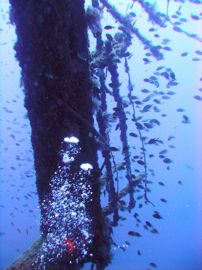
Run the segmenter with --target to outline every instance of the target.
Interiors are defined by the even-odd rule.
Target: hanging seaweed
[[[162,66],[158,67],[151,76],[144,78],[144,83],[149,84],[154,87],[153,91],[146,89],[142,89],[141,92],[148,95],[140,100],[138,96],[139,89],[135,89],[131,79],[129,61],[132,55],[128,50],[133,36],[140,40],[143,45],[145,50],[150,52],[145,53],[144,64],[151,64],[150,55],[159,60],[163,59],[163,55],[162,50],[168,51],[171,50],[169,46],[154,46],[151,41],[142,35],[139,29],[135,28],[130,16],[120,14],[108,1],[104,0],[93,1],[94,7],[98,8],[101,12],[105,12],[103,8],[115,19],[115,24],[119,24],[119,26],[109,25],[104,26],[106,35],[106,39],[100,35],[97,37],[96,54],[94,51],[91,63],[92,65],[92,75],[97,68],[101,68],[103,77],[103,86],[108,81],[111,75],[111,82],[109,85],[112,90],[108,89],[105,85],[104,91],[114,99],[116,103],[114,110],[114,114],[118,116],[118,123],[116,122],[116,130],[120,129],[120,133],[124,159],[123,167],[132,178],[126,190],[131,195],[131,190],[139,192],[143,191],[143,195],[136,196],[139,201],[144,197],[145,204],[149,203],[155,208],[155,204],[148,198],[148,193],[151,191],[148,185],[154,183],[150,179],[150,174],[154,177],[154,171],[148,168],[148,160],[155,155],[147,153],[152,145],[162,145],[166,143],[162,139],[144,136],[144,132],[148,132],[153,128],[160,126],[160,121],[155,118],[145,119],[142,113],[149,112],[152,108],[156,114],[162,111],[158,108],[163,103],[158,99],[167,100],[174,94],[169,88],[174,87],[178,84],[173,69]],[[132,112],[131,120],[135,125],[138,135],[133,131],[128,134],[134,138],[138,137],[141,145],[140,150],[141,156],[135,155],[131,164],[130,157],[130,152],[127,134],[128,121],[124,110],[130,105]],[[163,28],[167,27],[166,23],[173,25],[167,14],[156,11],[155,7],[144,1],[137,1],[148,15],[151,22]],[[127,104],[120,94],[121,84],[119,80],[119,74],[118,67],[122,65],[122,59],[124,59],[124,65],[128,80],[128,94],[129,104]],[[131,167],[136,172],[140,173],[139,169],[134,169],[135,164],[142,166],[145,170],[140,180],[134,182],[134,176]],[[163,162],[168,164],[173,162],[166,156],[167,150],[163,149],[160,153],[159,157]],[[168,90],[166,93],[157,89],[163,85],[163,79]],[[151,226],[149,221],[143,226],[146,230]],[[153,227],[150,233],[158,233],[157,229]],[[164,39],[162,44],[167,45],[169,39]],[[190,36],[199,40],[201,39],[189,33]],[[101,9],[98,2],[103,3]],[[103,91],[102,87],[99,87],[100,93]],[[139,203],[139,208],[142,208],[142,203]],[[114,150],[118,152],[118,148],[114,147]],[[140,221],[137,217],[137,222],[139,225]],[[106,73],[104,77],[104,69],[106,69]],[[163,185],[163,182],[159,182],[159,185]],[[126,202],[120,201],[120,205]],[[142,116],[137,116],[138,112]],[[171,168],[167,166],[168,171]],[[132,200],[130,196],[130,204]],[[154,30],[151,27],[151,32]],[[153,99],[153,104],[150,103]],[[155,211],[154,216],[157,216]],[[107,113],[107,106],[105,110]]]
[[[109,205],[111,205],[114,210],[113,223],[113,225],[117,225],[118,219],[118,213],[117,196],[118,188],[116,192],[115,187],[115,182],[116,180],[118,184],[118,175],[117,175],[114,180],[114,175],[113,166],[112,168],[113,164],[116,171],[116,164],[114,160],[113,154],[109,146],[110,146],[110,138],[108,132],[107,109],[107,104],[106,87],[105,83],[106,77],[104,72],[103,69],[99,68],[96,69],[96,73],[92,71],[92,75],[97,76],[100,84],[100,88],[96,90],[98,91],[93,95],[98,97],[101,102],[100,108],[99,109],[96,115],[96,117],[98,124],[100,133],[107,143],[108,147],[101,151],[104,159],[104,166],[106,170],[107,185],[108,197],[109,195],[108,201]],[[96,55],[98,55],[99,56],[102,52],[103,47],[103,43],[101,33],[100,34],[96,36]],[[100,8],[98,3],[93,3],[92,1],[92,5],[94,9]]]
[[[124,62],[125,70],[126,74],[127,72],[128,78],[128,97],[130,101],[130,103],[132,107],[133,115],[133,119],[132,119],[136,125],[136,127],[138,132],[142,147],[141,148],[143,156],[143,163],[142,163],[144,166],[144,180],[143,178],[144,186],[144,193],[145,203],[150,203],[153,205],[154,205],[148,198],[148,194],[147,196],[148,190],[148,176],[147,161],[145,145],[143,136],[141,130],[141,128],[139,127],[137,118],[135,110],[135,105],[132,98],[132,93],[134,89],[134,87],[131,81],[130,71],[128,63],[127,57],[125,57],[125,64]]]
[[[117,105],[117,113],[119,118],[120,130],[120,136],[122,143],[122,149],[124,156],[124,157],[126,164],[126,177],[128,181],[130,186],[130,190],[129,194],[130,198],[129,205],[129,209],[133,208],[135,204],[133,193],[132,178],[133,178],[131,166],[130,156],[130,152],[127,137],[127,130],[126,117],[121,97],[120,98],[119,88],[120,84],[119,79],[118,80],[119,76],[117,69],[117,64],[113,62],[113,58],[112,57],[110,58],[109,56],[108,61],[108,68],[109,72],[111,75],[111,87],[113,91],[113,93],[114,99]],[[105,45],[106,47],[106,55],[110,55],[112,48],[110,41],[107,41]]]
[[[170,19],[168,14],[169,12],[170,0],[167,0],[166,14],[160,12],[155,9],[155,6],[147,1],[143,0],[137,0],[137,2],[141,5],[144,10],[148,15],[150,20],[157,25],[161,27],[166,27],[166,22],[172,26],[174,31],[182,33],[191,38],[195,39],[200,42],[202,42],[202,38],[193,33],[191,33],[185,30],[181,27],[179,26],[186,22],[186,20],[182,20],[179,22],[173,22],[172,19],[172,15]],[[179,11],[176,12],[177,15],[173,15],[173,16],[177,16],[177,18],[182,19],[182,13]]]
[[[136,1],[141,5],[145,12],[148,14],[149,18],[150,21],[160,26],[161,27],[166,27],[166,25],[165,24],[168,19],[168,18],[167,14],[169,13],[165,14],[157,11],[156,12],[154,4],[147,2],[149,1],[141,0]],[[168,6],[166,7],[168,8]],[[166,10],[168,11],[168,9]]]
[[[101,3],[105,6],[107,10],[114,18],[116,20],[122,25],[120,26],[127,29],[127,30],[130,34],[134,34],[145,46],[145,48],[149,49],[155,59],[159,60],[163,59],[163,55],[161,51],[159,50],[162,49],[158,46],[154,46],[152,43],[152,42],[142,35],[138,28],[134,27],[131,22],[129,17],[125,17],[118,12],[115,7],[116,6],[112,6],[107,0],[100,0]]]
[[[118,177],[114,179],[114,175],[112,166],[114,163],[115,167],[116,165],[113,161],[112,153],[110,149],[111,148],[107,148],[102,151],[102,154],[104,158],[104,162],[106,171],[107,185],[107,189],[109,196],[108,203],[113,207],[114,211],[113,224],[116,225],[118,221],[118,216],[117,197],[117,193],[115,189],[115,186],[114,181],[118,181]],[[100,93],[101,103],[101,109],[97,114],[97,120],[99,127],[100,132],[102,135],[106,140],[109,146],[110,144],[110,140],[109,135],[107,131],[108,129],[105,116],[107,111],[106,95],[104,81],[104,72],[100,71],[101,74],[99,75],[100,81],[100,86],[101,95]]]

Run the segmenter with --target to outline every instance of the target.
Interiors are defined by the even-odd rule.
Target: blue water
[[[164,60],[156,61],[153,57],[151,63],[147,64],[142,61],[145,51],[140,41],[134,38],[129,49],[132,56],[129,61],[132,82],[135,86],[135,94],[143,99],[147,95],[139,90],[145,88],[152,90],[154,86],[143,82],[144,78],[149,78],[159,66],[171,67],[174,72],[179,84],[170,89],[176,93],[168,100],[162,100],[161,112],[157,113],[152,110],[143,114],[145,117],[158,119],[161,123],[144,135],[166,141],[165,145],[160,146],[152,145],[147,145],[147,154],[154,154],[153,158],[148,158],[148,165],[156,174],[149,177],[154,183],[150,188],[149,198],[156,206],[146,205],[141,208],[135,207],[130,214],[127,210],[120,214],[127,219],[119,222],[118,226],[113,229],[113,238],[118,246],[112,246],[113,257],[111,265],[105,269],[110,270],[137,270],[154,269],[150,263],[154,262],[159,270],[202,270],[202,165],[202,102],[193,97],[197,95],[201,97],[202,82],[200,78],[202,74],[202,58],[196,51],[202,51],[201,42],[182,33],[174,31],[170,25],[165,28],[160,28],[148,21],[144,11],[136,1],[115,1],[109,1],[124,15],[130,12],[136,12],[135,25],[140,31],[156,45],[161,43],[162,39],[169,38],[170,42],[166,45],[173,49],[164,51]],[[23,103],[24,96],[22,87],[20,85],[20,69],[16,60],[13,47],[16,39],[14,26],[9,23],[8,1],[2,0],[0,4],[0,126],[0,270],[4,270],[11,263],[39,237],[40,213],[38,206],[38,199],[36,191],[33,155],[30,139],[31,130]],[[187,33],[194,33],[202,37],[201,19],[202,5],[193,4],[190,0],[183,4],[178,1],[170,1],[169,16],[175,13],[179,8],[187,22],[181,26]],[[139,213],[142,225],[148,220],[158,230],[159,234],[152,234],[141,225],[137,228],[134,213]],[[172,161],[169,171],[166,166],[158,157],[158,152],[168,148],[169,157]],[[119,74],[122,84],[121,93],[126,99],[127,78],[124,72],[123,64],[120,64]],[[104,10],[102,25],[116,25],[110,14]],[[154,1],[156,10],[166,13],[167,1]],[[127,233],[132,230],[138,231],[143,237],[133,237]],[[154,211],[159,211],[164,219],[156,219],[152,216]],[[139,147],[139,142],[130,136],[129,144]],[[113,141],[117,141],[117,134],[112,127],[111,137]],[[95,43],[91,33],[89,33],[92,51]],[[161,91],[165,91],[165,80],[161,79]],[[183,123],[183,114],[189,117],[189,123]],[[123,174],[120,183],[120,188],[125,186]],[[152,26],[158,30],[154,33],[147,30]],[[129,133],[134,130],[131,122],[128,128]],[[114,103],[109,97],[109,106],[113,107]],[[106,197],[102,196],[103,207],[106,203]],[[89,270],[91,265],[87,265],[82,269]],[[199,19],[193,19],[193,15],[198,15]],[[165,198],[167,203],[160,201],[161,198]],[[116,156],[117,160],[121,160],[121,156]],[[131,243],[127,247],[125,240]],[[183,112],[176,111],[183,107]],[[185,56],[181,56],[185,52],[189,53]],[[164,186],[157,183],[163,181]],[[137,255],[139,250],[142,255]],[[153,34],[159,34],[159,38]],[[198,62],[194,59],[198,57]]]

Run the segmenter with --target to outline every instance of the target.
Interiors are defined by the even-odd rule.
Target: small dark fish
[[[179,18],[178,17],[177,15],[172,15],[171,17],[175,19]]]
[[[144,97],[143,102],[148,102],[153,96],[153,94],[148,95],[145,99]]]
[[[158,267],[157,266],[154,262],[151,262],[150,265],[151,266],[154,268]]]
[[[14,139],[16,139],[14,134],[11,134],[10,137]]]
[[[130,244],[130,242],[129,241],[125,241],[125,244],[129,246]]]
[[[155,112],[160,112],[161,110],[156,106],[153,107],[153,108]]]
[[[139,98],[138,97],[134,95],[131,95],[131,99],[135,100]]]
[[[169,81],[166,87],[168,88],[178,85],[179,83],[174,80],[170,81]]]
[[[167,51],[172,51],[172,49],[168,46],[163,47],[163,49]]]
[[[186,22],[189,21],[185,18],[181,18],[180,21],[182,22]]]
[[[188,52],[185,52],[180,55],[183,57],[184,57],[188,55]]]
[[[179,112],[183,112],[185,110],[181,108],[179,108],[175,111]]]
[[[144,56],[150,57],[152,54],[150,52],[148,52],[144,54],[146,55]]]
[[[113,41],[113,37],[109,34],[106,34],[107,39],[111,42]]]
[[[168,100],[166,99],[170,99],[170,96],[164,95],[163,94],[162,99]]]
[[[130,231],[129,230],[128,235],[133,236],[140,237],[143,236],[139,233],[135,231]]]
[[[124,53],[123,54],[124,57],[128,57],[129,60],[133,55],[129,52],[126,52]]]
[[[13,113],[13,111],[8,109],[5,107],[3,107],[6,112],[9,113]]]
[[[191,18],[194,20],[200,20],[200,17],[196,15],[192,14],[191,13]]]
[[[143,124],[141,124],[137,122],[136,124],[135,122],[137,129],[141,130],[145,128],[141,125]]]
[[[137,250],[137,255],[141,256],[142,255],[140,251],[141,250]]]
[[[130,132],[129,135],[133,137],[138,137],[138,135],[132,132]]]
[[[163,182],[159,181],[158,184],[162,186],[166,186],[165,185]]]
[[[123,246],[119,246],[120,249],[124,251],[126,251],[126,248]]]
[[[151,223],[148,221],[145,222],[148,227],[153,227]]]
[[[159,154],[163,154],[162,155],[167,153],[167,150],[165,149],[161,151],[160,150]]]
[[[147,104],[149,105],[144,106],[143,110],[140,112],[148,112],[153,105],[151,104]]]
[[[151,231],[151,233],[156,234],[160,233],[159,232],[157,229],[153,228]]]
[[[168,164],[173,162],[172,161],[172,160],[168,158],[165,158],[163,161],[163,162]]]
[[[162,218],[159,212],[158,211],[154,211],[153,216],[154,218],[158,219],[162,219]]]
[[[150,28],[149,31],[152,32],[156,31],[156,29],[154,28]]]
[[[118,123],[115,128],[115,130],[118,130],[120,128],[120,124]]]
[[[179,179],[178,184],[182,185],[182,181],[180,180]]]
[[[156,70],[158,71],[164,68],[164,66],[159,66]]]
[[[181,25],[183,23],[179,21],[177,21],[172,24],[174,25]]]
[[[143,103],[141,101],[137,100],[135,102],[136,105],[141,105]]]
[[[145,127],[151,129],[149,128],[153,128],[153,125],[150,123],[144,123],[144,125]]]
[[[173,149],[177,148],[173,145],[168,145],[169,148]]]
[[[141,189],[144,189],[144,186],[140,184],[138,184],[137,187]],[[141,194],[141,196],[142,196],[142,195]]]
[[[119,219],[123,221],[127,219],[126,218],[122,216],[119,216]]]
[[[198,50],[196,50],[195,53],[199,55],[202,55],[202,51]]]
[[[139,200],[143,198],[145,196],[143,195],[139,195],[138,197],[137,195],[137,200]]]
[[[141,165],[145,165],[144,161],[140,160],[137,160],[137,163]]]
[[[176,26],[174,26],[173,29],[175,32],[182,32],[182,29],[180,27]]]
[[[136,155],[132,157],[135,159],[139,158],[139,155]]]
[[[150,62],[152,61],[147,58],[143,58],[144,64],[147,64],[152,63]]]
[[[163,143],[163,141],[157,138],[153,138],[149,140],[148,143],[149,144],[153,144],[158,145],[158,143],[164,144]]]
[[[166,45],[166,44],[170,43],[171,40],[169,38],[165,38],[162,40],[162,44]]]
[[[133,216],[137,219],[139,216],[138,212],[137,214],[136,212]]]
[[[127,203],[123,200],[119,200],[119,203],[123,206],[127,205],[125,204]]]
[[[165,203],[167,203],[167,200],[163,198],[162,198],[159,200]]]
[[[116,164],[116,169],[119,170],[124,170],[125,168],[125,163],[123,162],[119,163]]]
[[[116,147],[112,147],[114,146],[110,147],[110,150],[113,151],[118,151],[120,150]]]
[[[175,95],[176,93],[172,91],[168,91],[167,94],[170,95]]]
[[[175,138],[174,136],[169,136],[168,138],[168,142],[169,141]]]
[[[150,123],[155,124],[159,126],[160,126],[160,122],[156,119],[152,119],[151,118]]]
[[[196,95],[193,97],[197,100],[202,101],[202,97],[198,95]]]
[[[141,92],[145,93],[149,93],[151,91],[147,89],[142,89]]]
[[[189,122],[190,124],[190,121],[188,117],[189,116],[183,115],[183,118],[182,123],[188,124]]]
[[[104,28],[105,30],[109,30],[114,29],[114,27],[110,25],[106,25]]]
[[[154,99],[153,101],[158,104],[162,104],[161,103],[158,99]]]
[[[192,60],[193,61],[200,61],[201,59],[197,57],[193,57]]]

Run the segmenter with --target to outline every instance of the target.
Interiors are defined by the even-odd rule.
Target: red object
[[[75,249],[75,246],[72,240],[68,239],[66,240],[66,244],[70,253],[73,253]]]

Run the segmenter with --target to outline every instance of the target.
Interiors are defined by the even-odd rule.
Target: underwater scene
[[[202,270],[202,0],[0,0],[0,270]]]

